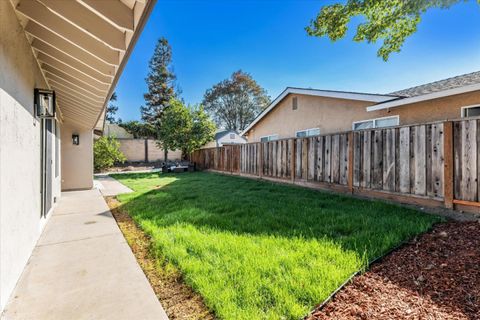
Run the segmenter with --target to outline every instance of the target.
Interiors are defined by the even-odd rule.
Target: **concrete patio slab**
[[[65,192],[45,229],[16,288],[14,293],[2,316],[3,320],[30,319],[42,320],[48,319],[169,319],[164,311],[119,229],[102,196],[98,190]]]
[[[103,196],[115,196],[119,194],[128,193],[134,192],[132,190],[121,183],[117,180],[113,178],[108,175],[98,175],[96,176],[95,177],[95,186],[99,189]]]

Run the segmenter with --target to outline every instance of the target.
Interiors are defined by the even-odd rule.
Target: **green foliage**
[[[267,93],[250,75],[239,70],[233,73],[231,77],[220,82],[205,92],[202,104],[207,112],[211,115],[218,127],[223,127],[230,130],[240,131],[244,129],[254,120],[256,116],[268,106],[270,102],[270,98]]]
[[[182,272],[187,283],[202,295],[207,306],[213,310],[219,319],[301,319],[316,305],[326,298],[354,272],[365,267],[369,261],[383,254],[403,241],[429,229],[439,218],[415,210],[381,202],[371,201],[307,189],[229,176],[205,173],[177,174],[122,174],[114,177],[134,190],[134,193],[118,195],[123,207],[152,239],[154,253],[161,266],[165,262],[172,263]]]
[[[122,122],[120,118],[116,119],[118,118],[115,117],[118,110],[118,106],[113,103],[117,101],[117,97],[116,92],[113,92],[112,96],[110,98],[109,104],[107,107],[105,118],[105,120],[109,122],[110,123],[115,123],[119,124]]]
[[[183,154],[188,154],[202,146],[213,139],[215,129],[215,125],[204,111],[202,107],[186,107],[181,101],[173,99],[169,102],[169,107],[164,110],[161,122],[157,132],[158,134],[159,146],[166,150],[182,150]]]
[[[148,123],[141,122],[139,121],[134,120],[132,121],[131,121],[119,123],[119,127],[120,126],[130,133],[133,134],[134,138],[138,139],[139,138],[155,138],[156,136],[156,131],[154,126]]]
[[[167,39],[163,38],[160,38],[157,43],[154,53],[149,63],[149,68],[150,70],[146,80],[148,88],[148,93],[144,94],[146,105],[141,107],[142,120],[152,125],[157,125],[161,118],[164,109],[168,106],[171,99],[176,97],[175,85],[176,77],[171,66],[172,56],[172,51]]]
[[[353,17],[360,16],[365,20],[358,25],[353,41],[365,41],[369,43],[383,42],[377,53],[383,60],[387,61],[391,53],[400,51],[403,44],[408,37],[417,31],[417,26],[421,20],[421,15],[429,9],[434,8],[446,9],[450,7],[454,4],[463,0],[349,0],[344,4],[335,4],[322,7],[315,20],[312,20],[310,25],[306,29],[307,33],[311,36],[321,37],[325,36],[329,37],[332,41],[336,41],[344,37],[347,33],[348,25]]]
[[[124,155],[120,150],[120,143],[113,137],[108,137],[104,136],[94,141],[94,169],[98,172],[106,169],[112,167],[116,163],[122,163],[127,159]]]

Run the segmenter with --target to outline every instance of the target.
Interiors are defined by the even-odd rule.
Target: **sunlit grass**
[[[119,196],[124,208],[152,239],[158,259],[176,266],[184,276],[185,281],[203,296],[206,304],[221,319],[298,319],[327,297],[353,273],[363,268],[372,260],[408,238],[425,231],[439,218],[394,205],[379,202],[363,200],[291,186],[208,173],[186,173],[177,175],[147,174],[124,174],[114,176],[136,192]]]

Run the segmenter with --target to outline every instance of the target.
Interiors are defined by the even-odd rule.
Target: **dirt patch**
[[[450,222],[449,223],[437,225],[432,231],[417,238],[372,266],[369,271],[354,278],[352,282],[339,291],[335,297],[322,308],[315,311],[305,319],[312,320],[339,319],[480,319],[480,222]]]
[[[149,238],[135,223],[130,216],[121,209],[119,201],[113,197],[108,197],[106,200],[117,223],[133,252],[138,262],[148,279],[154,291],[170,319],[216,319],[213,315],[207,308],[203,302],[202,298],[184,283],[180,273],[172,265],[163,264],[156,259],[151,251],[152,243]]]

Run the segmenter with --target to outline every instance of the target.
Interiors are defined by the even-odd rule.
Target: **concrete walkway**
[[[119,194],[125,193],[129,193],[133,192],[132,190],[121,183],[115,179],[107,175],[99,175],[95,177],[94,184],[96,188],[100,191],[103,196],[115,196]]]
[[[1,319],[33,319],[37,320],[74,319],[168,319],[164,311],[119,229],[98,189],[63,193],[59,203],[48,223],[25,269],[12,297]]]

